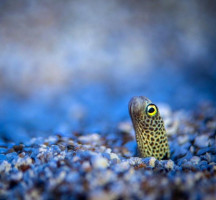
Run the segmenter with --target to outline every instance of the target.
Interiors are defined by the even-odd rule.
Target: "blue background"
[[[182,109],[190,111],[197,109],[199,104],[205,102],[211,102],[215,105],[216,95],[216,62],[215,55],[216,45],[215,3],[206,1],[151,2],[143,1],[118,1],[114,0],[104,1],[56,1],[44,1],[39,4],[36,0],[15,2],[2,0],[0,4],[0,141],[26,142],[30,137],[43,136],[58,133],[69,136],[74,131],[85,133],[96,132],[102,133],[112,132],[120,121],[129,121],[127,103],[133,95],[143,95],[148,97],[155,103],[161,102],[169,105],[173,110]]]

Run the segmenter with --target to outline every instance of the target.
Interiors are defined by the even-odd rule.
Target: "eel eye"
[[[151,116],[155,116],[157,113],[157,109],[156,105],[153,104],[149,104],[146,109],[148,115]]]

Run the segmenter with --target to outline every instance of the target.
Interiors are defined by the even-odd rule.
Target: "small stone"
[[[186,186],[189,190],[190,189],[194,186],[195,183],[194,182],[194,176],[191,174],[187,174],[186,177]]]
[[[216,154],[216,147],[206,147],[201,149],[197,152],[197,153],[198,156],[202,155],[208,152],[211,153]]]
[[[208,166],[208,162],[206,161],[201,161],[199,164],[199,166],[205,165],[203,166]]]
[[[194,178],[197,182],[198,181],[202,178],[203,178],[203,173],[199,172],[197,172],[196,174],[195,172]]]
[[[41,146],[40,144],[39,152],[41,152],[42,153],[47,151],[47,146],[43,144]]]
[[[105,153],[111,154],[110,153],[112,152],[111,148],[107,148],[105,151]]]
[[[149,161],[149,165],[153,167],[155,167],[156,158],[152,157],[151,157]]]
[[[52,152],[56,155],[60,153],[61,151],[60,147],[57,145],[51,145],[51,147],[50,147]]]
[[[130,181],[132,178],[135,172],[134,168],[130,168],[127,172],[126,174],[125,172],[124,178],[126,181]]]
[[[5,173],[9,172],[9,171],[11,168],[11,164],[4,160],[0,165],[0,173],[3,173],[1,172]]]
[[[209,143],[209,137],[206,135],[199,135],[201,136],[197,136],[195,139],[195,146],[199,147],[200,148],[207,147]]]
[[[33,189],[31,190],[27,193],[25,195],[27,196],[24,198],[29,199],[41,199],[41,195],[39,190],[37,189]]]
[[[216,140],[214,139],[209,139],[209,146],[216,146]]]
[[[95,133],[95,134],[88,135],[84,136],[80,136],[78,139],[78,141],[82,143],[83,144],[96,143],[100,140],[100,136],[99,135]]]
[[[178,160],[178,165],[180,165],[185,162],[189,161],[193,156],[189,150],[186,155],[183,157],[179,159]]]
[[[216,129],[216,121],[211,121],[207,122],[206,126],[210,129],[214,129],[212,130]]]
[[[168,160],[166,164],[165,165],[166,168],[170,170],[172,170],[174,166],[174,162],[172,160]]]
[[[179,145],[181,145],[187,142],[189,138],[188,137],[187,135],[182,135],[184,136],[180,136],[179,135],[178,140]]]
[[[183,163],[182,166],[183,169],[190,169],[194,166],[193,165],[191,161],[187,161]]]
[[[209,153],[204,154],[206,155],[202,155],[199,157],[203,160],[208,162],[208,163],[212,162],[216,162],[216,155],[213,155]]]
[[[123,161],[119,163],[120,164],[115,165],[115,171],[118,173],[126,171],[130,168],[130,165],[128,161]]]
[[[10,178],[11,180],[16,181],[20,181],[22,179],[23,175],[23,173],[19,171],[17,172],[15,172],[11,173]]]
[[[86,171],[90,171],[91,169],[91,167],[89,161],[85,161],[84,163],[83,161],[82,168]]]
[[[18,168],[21,166],[25,165],[26,166],[30,166],[32,163],[32,159],[29,157],[27,157],[23,158],[19,157],[14,164],[15,167]]]
[[[15,152],[10,153],[6,154],[6,156],[8,161],[12,161],[13,159],[17,158],[17,153]]]
[[[66,172],[62,170],[62,171],[59,172],[57,177],[55,179],[56,184],[58,184],[62,182],[65,178],[66,176]]]
[[[175,135],[178,129],[179,125],[179,121],[178,120],[172,121],[168,119],[167,119],[165,120],[164,120],[166,131],[168,136]]]
[[[99,200],[103,199],[104,200],[117,199],[114,193],[107,193],[106,191],[100,190],[93,190],[95,191],[91,191],[89,199],[92,200]]]
[[[138,165],[142,163],[142,158],[136,157],[130,157],[132,158],[128,159],[129,164],[133,166],[136,165]]]
[[[189,160],[194,164],[199,164],[200,160],[201,160],[200,157],[196,156],[194,156]]]
[[[53,145],[56,144],[59,138],[56,136],[49,136],[48,138],[43,141],[49,144],[49,145]]]
[[[115,159],[119,160],[119,159],[118,155],[114,153],[110,153],[110,158],[111,160]]]
[[[179,146],[175,146],[174,148],[174,152],[172,156],[172,159],[175,159],[173,160],[178,159],[186,155],[188,151],[188,150],[184,148]]]
[[[105,158],[101,156],[97,155],[95,157],[94,155],[92,159],[91,159],[93,167],[97,169],[103,169],[108,167],[109,165],[108,160]]]
[[[67,175],[65,179],[67,179],[65,180],[71,183],[75,183],[79,182],[80,177],[79,173],[73,171],[71,172]]]
[[[190,147],[190,152],[193,154],[195,150],[195,147],[193,146]]]

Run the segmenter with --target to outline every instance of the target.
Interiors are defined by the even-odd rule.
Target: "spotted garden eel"
[[[157,106],[154,104],[147,98],[143,96],[136,96],[131,99],[129,103],[129,110],[130,116],[132,120],[133,126],[135,130],[136,135],[136,139],[138,147],[138,150],[141,157],[154,157],[160,160],[162,159],[166,159],[170,157],[170,153],[167,136],[162,117],[161,117]]]

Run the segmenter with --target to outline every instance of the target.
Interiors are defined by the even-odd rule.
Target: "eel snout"
[[[129,112],[131,117],[134,115],[132,114],[139,113],[141,112],[139,111],[143,111],[146,106],[147,102],[150,102],[150,100],[143,96],[136,96],[132,98],[129,102],[128,109],[129,107]]]

